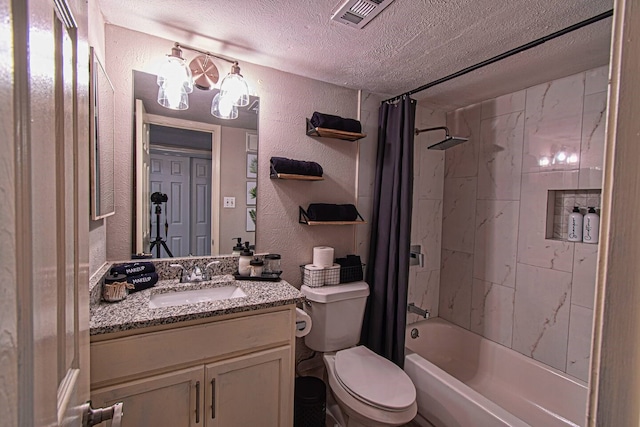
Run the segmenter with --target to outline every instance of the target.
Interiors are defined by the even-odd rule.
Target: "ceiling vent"
[[[331,17],[332,20],[345,24],[352,27],[361,29],[365,26],[375,17],[394,1],[392,0],[346,0]]]

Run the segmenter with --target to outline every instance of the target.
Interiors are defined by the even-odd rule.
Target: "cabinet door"
[[[293,420],[292,408],[293,398],[293,372],[291,360],[291,346],[285,346],[206,365],[206,376],[207,390],[205,394],[206,427],[245,427],[249,426],[272,427],[291,427]]]
[[[166,427],[184,427],[203,426],[203,400],[204,396],[203,369],[201,365],[196,367],[125,383],[96,390],[91,393],[93,407],[101,407],[124,401],[122,427],[138,427],[143,426]],[[111,425],[109,420],[107,426]]]

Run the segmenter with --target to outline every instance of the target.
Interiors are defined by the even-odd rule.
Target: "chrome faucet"
[[[414,313],[425,318],[426,319],[428,319],[430,315],[429,311],[416,306],[415,303],[409,303],[407,307],[407,311],[411,313]]]
[[[182,269],[182,273],[180,277],[180,282],[183,283],[197,282],[204,281],[208,280],[207,276],[207,272],[210,266],[221,263],[219,261],[212,261],[205,266],[204,271],[198,266],[195,266],[191,272],[189,273],[185,267],[179,264],[170,264],[170,267],[180,268]]]
[[[182,273],[180,277],[180,283],[196,282],[204,280],[204,276],[201,269],[196,265],[190,274],[185,267],[179,264],[170,264],[170,267],[180,268],[182,269]]]
[[[205,277],[207,277],[207,279],[210,279],[210,276],[207,275],[207,273],[209,269],[212,265],[219,264],[220,264],[220,261],[216,260],[211,262],[206,265],[204,270],[205,272]]]

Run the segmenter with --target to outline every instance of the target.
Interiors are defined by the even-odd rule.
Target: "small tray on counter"
[[[274,282],[281,281],[280,274],[276,273],[264,273],[260,276],[249,276],[241,275],[237,272],[233,274],[233,275],[236,280],[240,280],[263,281],[269,281]]]

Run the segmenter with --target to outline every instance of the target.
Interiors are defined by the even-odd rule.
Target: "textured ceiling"
[[[106,22],[194,46],[228,56],[334,84],[391,96],[400,94],[526,43],[611,9],[613,0],[396,0],[361,31],[330,20],[332,14],[343,0],[242,0],[175,0],[168,2],[153,0],[98,0]],[[413,96],[446,109],[465,105],[608,63],[611,18],[604,20],[486,68]]]

